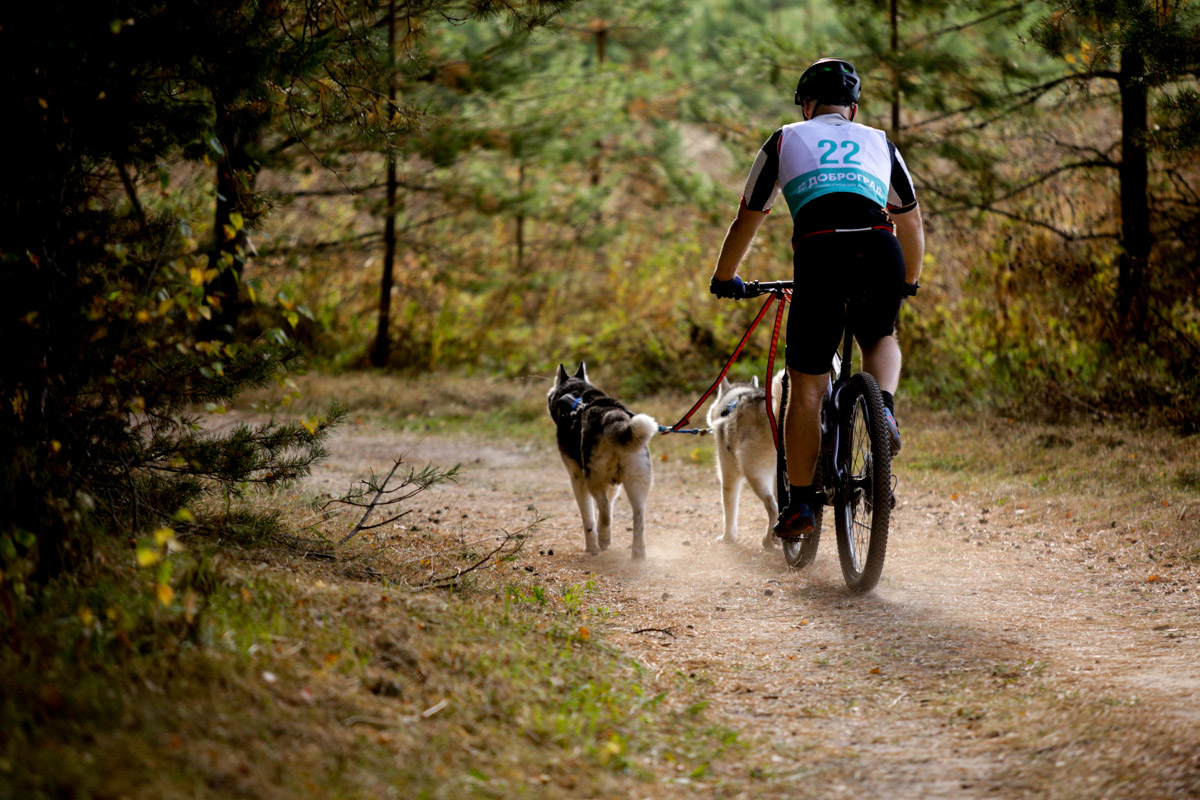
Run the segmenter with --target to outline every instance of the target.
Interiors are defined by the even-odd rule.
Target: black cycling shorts
[[[794,290],[787,328],[786,363],[792,369],[805,374],[820,375],[832,369],[832,359],[842,341],[847,318],[852,322],[856,340],[864,348],[895,332],[905,277],[904,254],[895,235],[887,230],[869,230],[861,232],[818,234],[797,241],[794,258]]]

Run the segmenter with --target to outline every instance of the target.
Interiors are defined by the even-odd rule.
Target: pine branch
[[[1030,2],[1020,2],[984,15],[969,21],[931,32],[903,44],[907,48],[913,48],[929,40],[939,38],[946,34],[964,30],[1003,15],[1024,9]]]
[[[973,211],[994,214],[1020,223],[1047,230],[1065,240],[1070,242],[1097,240],[1115,240],[1119,238],[1119,234],[1115,232],[1108,232],[1084,234],[1071,233],[1042,220],[1032,218],[996,207],[989,203],[972,203],[944,192],[933,186],[927,186],[926,190],[940,197],[957,202],[959,205],[938,209],[939,213],[950,214],[965,211]]]
[[[1006,95],[1000,100],[1007,101],[1016,101],[1013,105],[1006,107],[997,115],[981,123],[965,127],[958,130],[979,130],[1002,116],[1006,116],[1014,110],[1035,103],[1051,90],[1061,85],[1086,81],[1092,75],[1068,74]],[[973,103],[944,113],[902,126],[902,130],[910,131],[973,112],[980,108],[981,103]]]
[[[447,471],[428,464],[420,470],[412,468],[398,486],[389,490],[388,486],[403,462],[403,456],[395,460],[392,467],[382,481],[376,481],[373,472],[368,478],[358,482],[343,496],[326,502],[322,507],[323,512],[336,503],[366,509],[357,525],[337,543],[340,547],[362,531],[380,527],[401,518],[411,512],[406,511],[371,525],[366,524],[372,513],[378,508],[395,506],[432,487],[444,482],[455,482],[461,465],[456,465]],[[395,494],[410,487],[415,488],[399,496]],[[371,499],[365,504],[360,501],[369,495]]]

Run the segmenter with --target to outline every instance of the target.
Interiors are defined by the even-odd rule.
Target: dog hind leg
[[[632,512],[633,533],[632,548],[632,557],[636,560],[644,559],[646,555],[645,524],[645,510],[649,491],[652,485],[652,472],[648,452],[644,451],[627,463],[624,485],[625,492],[629,500]]]

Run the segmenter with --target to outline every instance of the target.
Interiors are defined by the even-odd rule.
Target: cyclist
[[[893,403],[902,364],[895,328],[902,298],[916,294],[924,252],[924,231],[912,179],[899,153],[883,131],[854,122],[862,84],[854,66],[844,59],[822,58],[807,68],[798,81],[794,102],[802,107],[804,121],[788,124],[775,131],[756,156],[737,215],[726,234],[710,284],[710,291],[718,297],[744,298],[744,285],[737,272],[758,229],[782,191],[793,218],[794,277],[793,306],[788,318],[786,359],[791,388],[784,423],[790,497],[773,530],[782,539],[797,539],[813,529],[817,494],[812,482],[820,446],[820,412],[832,364],[848,316],[863,352],[863,369],[875,378],[883,394],[893,453],[901,448]]]

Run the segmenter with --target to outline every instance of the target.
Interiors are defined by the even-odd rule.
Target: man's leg
[[[786,445],[788,474],[791,491],[787,508],[781,509],[779,519],[773,529],[776,535],[785,539],[799,538],[814,529],[815,488],[812,484],[821,441],[820,420],[820,409],[829,379],[828,374],[814,375],[799,372],[789,367],[790,392],[784,423],[784,436]]]
[[[812,482],[820,446],[820,411],[829,378],[827,374],[811,375],[799,372],[789,367],[788,371],[790,383],[789,400],[785,415],[784,428],[789,483],[796,486],[806,486]]]
[[[894,332],[879,339],[873,344],[863,347],[863,370],[873,376],[883,392],[894,395],[898,387],[902,360],[901,351]]]
[[[898,426],[895,416],[894,396],[897,388],[901,369],[901,352],[895,332],[881,338],[871,345],[863,347],[863,370],[874,377],[882,393],[892,452],[894,454],[901,450],[901,440]]]

